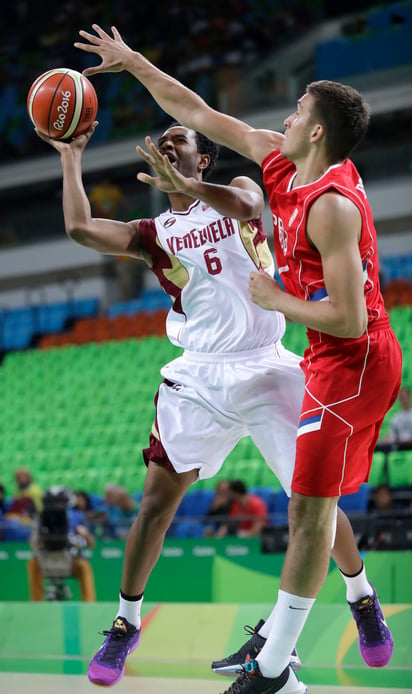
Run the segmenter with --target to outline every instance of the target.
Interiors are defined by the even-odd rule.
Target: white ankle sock
[[[271,628],[265,644],[257,657],[258,664],[263,676],[273,678],[279,676],[288,665],[291,653],[295,646],[315,599],[298,596],[279,590],[277,603],[270,616]]]
[[[346,597],[347,601],[352,603],[357,601],[364,597],[373,595],[373,589],[367,579],[365,566],[363,564],[362,570],[357,574],[351,577],[340,572],[346,584]]]
[[[143,600],[143,596],[138,600],[127,600],[120,595],[119,598],[119,608],[116,617],[120,616],[125,618],[129,623],[134,625],[139,630],[141,626],[141,618],[140,613]]]
[[[257,633],[261,636],[266,639],[269,635],[270,632],[274,614],[276,606],[275,606],[269,616],[264,623]]]

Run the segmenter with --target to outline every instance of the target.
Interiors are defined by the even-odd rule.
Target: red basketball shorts
[[[296,452],[296,461],[292,483],[292,490],[304,495],[319,497],[327,497],[355,493],[363,483],[368,481],[373,454],[385,416],[396,400],[401,383],[402,361],[401,349],[393,331],[387,328],[371,332],[355,340],[329,338],[324,342],[314,342],[306,349],[302,366],[305,376],[305,391],[299,425]]]

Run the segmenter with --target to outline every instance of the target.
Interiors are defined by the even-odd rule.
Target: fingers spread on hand
[[[122,40],[122,38],[119,32],[115,26],[112,26],[111,28],[113,36],[114,36],[116,40]]]
[[[101,38],[110,38],[109,36],[98,24],[94,23],[93,25],[92,23],[92,28],[98,33]]]
[[[136,149],[136,150],[146,162],[153,166],[154,162],[154,161],[150,154],[146,152],[143,148],[138,145],[137,144]]]
[[[147,138],[146,142],[148,147],[155,157],[158,159],[161,157],[160,152],[156,146],[150,138]]]
[[[92,43],[97,44],[100,40],[98,36],[89,33],[84,30],[80,30],[78,34]]]
[[[143,172],[139,172],[137,175],[137,180],[139,180],[141,182],[146,183],[152,185],[154,181],[154,178],[147,174]]]

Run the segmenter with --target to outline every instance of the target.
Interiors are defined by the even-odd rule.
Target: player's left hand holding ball
[[[93,134],[98,123],[98,121],[94,121],[90,127],[84,132],[69,141],[57,140],[46,135],[35,126],[35,132],[39,138],[43,140],[55,148],[59,153],[67,149],[76,149],[83,151]]]

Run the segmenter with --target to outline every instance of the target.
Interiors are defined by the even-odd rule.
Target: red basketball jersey
[[[328,298],[323,275],[321,255],[307,243],[305,229],[311,204],[323,193],[334,191],[352,200],[359,210],[362,218],[362,228],[359,246],[364,275],[364,290],[368,316],[368,328],[359,339],[343,339],[313,330],[308,330],[309,347],[305,351],[302,367],[305,375],[305,391],[298,430],[292,491],[311,496],[336,496],[353,493],[368,479],[374,451],[384,417],[396,400],[401,382],[402,359],[400,347],[389,323],[389,317],[385,310],[379,284],[376,234],[370,209],[360,176],[350,159],[330,167],[322,177],[312,183],[292,189],[296,168],[278,152],[274,151],[264,159],[262,166],[265,186],[268,193],[273,216],[275,250],[279,273],[287,292],[307,301],[320,301]]]
[[[342,163],[331,166],[320,179],[305,185],[291,189],[296,173],[295,165],[286,159],[276,150],[268,155],[262,163],[264,185],[268,194],[273,218],[275,251],[279,274],[287,292],[308,301],[319,301],[327,298],[320,254],[308,244],[305,232],[308,214],[312,204],[322,193],[335,191],[352,200],[359,210],[362,218],[362,230],[359,246],[364,276],[364,290],[369,322],[369,326],[383,317],[387,318],[380,289],[376,233],[370,208],[361,178],[353,163],[348,158]],[[307,331],[310,340],[312,331]],[[315,340],[320,338],[317,331]]]

